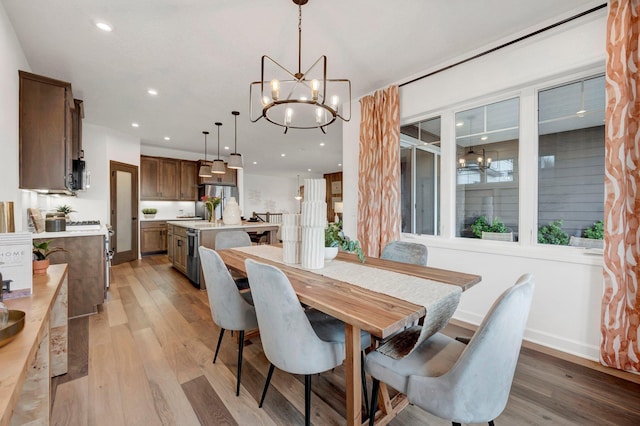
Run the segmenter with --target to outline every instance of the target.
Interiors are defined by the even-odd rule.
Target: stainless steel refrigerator
[[[230,197],[235,197],[237,202],[239,202],[238,188],[234,186],[223,186],[206,184],[199,186],[198,200],[201,200],[204,195],[221,197],[221,202],[217,207],[215,211],[215,218],[221,219],[224,208]],[[197,201],[195,208],[195,215],[201,217],[205,220],[209,220],[208,211],[202,201]]]

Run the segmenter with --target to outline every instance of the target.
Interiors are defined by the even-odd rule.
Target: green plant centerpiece
[[[591,239],[604,240],[604,225],[602,220],[598,220],[600,221],[595,222],[592,226],[586,229],[583,233],[583,237]]]
[[[487,217],[483,215],[477,218],[473,224],[471,225],[471,229],[475,238],[482,238],[482,232],[504,233],[508,232],[506,225],[498,217],[494,218],[493,222],[489,224]]]
[[[349,237],[345,235],[342,229],[342,221],[338,222],[332,222],[328,224],[327,228],[325,228],[325,247],[337,247],[348,252],[353,252],[357,254],[359,259],[363,264],[365,261],[365,257],[362,251],[359,241],[350,239]]]
[[[556,221],[552,221],[547,225],[543,226],[538,229],[538,243],[542,244],[561,245],[569,245],[569,237],[567,233],[561,228],[563,223],[562,219]]]
[[[221,198],[216,196],[211,196],[205,195],[201,197],[201,200],[205,205],[208,211],[209,215],[209,220],[210,222],[214,221],[214,214],[216,207],[220,204],[221,200]]]
[[[155,208],[143,208],[142,211],[143,214],[148,215],[154,215],[157,213],[157,209]]]

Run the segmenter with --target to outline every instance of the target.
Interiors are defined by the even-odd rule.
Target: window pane
[[[479,232],[473,233],[472,225],[483,216],[488,224],[492,225],[494,221],[503,223],[504,227],[485,227],[486,232],[512,232],[516,241],[518,232],[519,200],[518,176],[519,118],[519,98],[515,98],[456,113],[457,175],[456,204],[456,218],[457,236],[466,237],[480,237]]]
[[[402,232],[433,235],[437,235],[439,227],[439,215],[440,149],[441,119],[438,117],[410,124],[401,127],[401,186]],[[411,179],[415,175],[415,182]]]
[[[551,222],[562,221],[561,229],[566,235],[559,233],[543,239],[539,232],[539,242],[547,244],[568,244],[568,237],[572,236],[581,237],[586,229],[603,218],[604,204],[604,150],[605,86],[604,75],[541,91],[539,97],[538,226],[543,227]],[[562,238],[550,238],[559,234]]]

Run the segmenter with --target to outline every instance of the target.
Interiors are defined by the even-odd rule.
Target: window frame
[[[423,113],[401,118],[401,126],[407,125],[439,116],[441,120],[440,193],[440,203],[439,207],[440,227],[438,235],[423,235],[411,233],[403,233],[403,240],[422,240],[425,244],[446,248],[464,248],[486,253],[513,254],[514,247],[523,256],[543,259],[592,264],[601,264],[601,255],[597,251],[568,246],[554,246],[537,243],[538,215],[538,100],[539,92],[570,83],[575,81],[604,74],[604,63],[563,73],[547,78],[531,81],[522,85],[494,92],[465,101],[443,106]],[[519,170],[519,240],[514,243],[466,238],[456,236],[456,159],[455,116],[457,112],[508,99],[515,97],[519,97],[519,150],[518,154]]]

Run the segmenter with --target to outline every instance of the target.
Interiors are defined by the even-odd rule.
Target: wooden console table
[[[0,426],[30,424],[49,424],[51,405],[51,378],[66,373],[68,368],[68,287],[67,264],[50,265],[47,275],[33,276],[33,292],[31,296],[5,301],[6,305],[11,309],[24,311],[26,315],[24,328],[13,341],[0,349]]]

